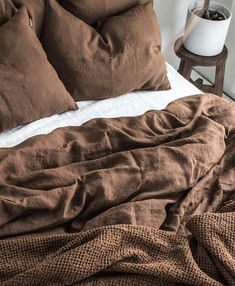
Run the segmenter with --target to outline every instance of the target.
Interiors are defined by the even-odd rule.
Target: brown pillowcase
[[[45,12],[45,0],[0,0],[0,26],[4,24],[10,20],[17,12],[22,6],[26,6],[29,16],[32,20],[32,22],[33,28],[38,36],[40,36],[41,31]]]
[[[60,4],[67,10],[74,15],[87,23],[91,25],[95,23],[98,20],[103,18],[112,16],[123,12],[136,6],[141,4],[145,4],[153,1],[149,0],[60,0]]]
[[[29,24],[29,18],[26,8],[22,7],[16,15],[7,23],[0,27],[0,118],[0,132],[18,125],[30,122],[37,119],[55,114],[61,113],[68,110],[73,110],[77,109],[76,104],[66,90],[52,66],[50,65],[39,41]]]
[[[159,27],[151,3],[136,7],[123,14],[105,20],[101,23],[98,32],[81,20],[75,17],[65,10],[55,0],[49,0],[44,21],[44,28],[42,32],[42,43],[47,54],[49,60],[55,68],[59,76],[72,96],[76,100],[81,100],[102,99],[117,96],[135,90],[164,90],[170,87],[167,77],[166,69],[164,60],[160,51],[161,44]]]

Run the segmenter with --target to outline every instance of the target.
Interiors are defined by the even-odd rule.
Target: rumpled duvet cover
[[[210,94],[204,94],[182,98],[171,103],[162,111],[152,110],[141,116],[115,119],[95,119],[79,127],[60,128],[47,135],[36,136],[15,147],[0,149],[0,285],[170,285],[235,285],[235,104]]]

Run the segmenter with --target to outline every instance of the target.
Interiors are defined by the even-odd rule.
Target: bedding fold
[[[235,250],[234,245],[235,223],[235,105],[214,95],[206,94],[186,97],[172,102],[163,111],[151,110],[141,116],[112,119],[98,119],[92,120],[79,127],[60,128],[47,135],[34,136],[16,147],[0,149],[0,262],[0,285],[180,285],[235,285]]]

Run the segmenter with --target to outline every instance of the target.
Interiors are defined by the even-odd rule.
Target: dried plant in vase
[[[208,20],[217,21],[225,20],[226,18],[226,16],[222,13],[219,10],[210,8],[210,0],[204,0],[203,6],[202,9],[201,9],[194,11],[195,14],[200,17]]]

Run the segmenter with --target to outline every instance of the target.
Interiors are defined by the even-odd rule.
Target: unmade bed
[[[0,0],[0,285],[4,286],[125,285],[147,286],[158,285],[167,286],[194,285],[213,286],[235,286],[235,104],[213,94],[203,94],[165,61],[161,52],[160,30],[151,0],[58,0]]]
[[[0,148],[1,199],[0,210],[1,214],[0,225],[0,285],[234,285],[234,262],[235,216],[234,191],[235,109],[234,105],[214,95],[199,94],[181,98],[170,103],[165,109],[148,111],[143,115],[110,119],[94,119],[80,126],[59,128],[48,134],[32,137],[13,148]],[[89,105],[94,107],[102,101]],[[88,104],[83,110],[90,109]]]

